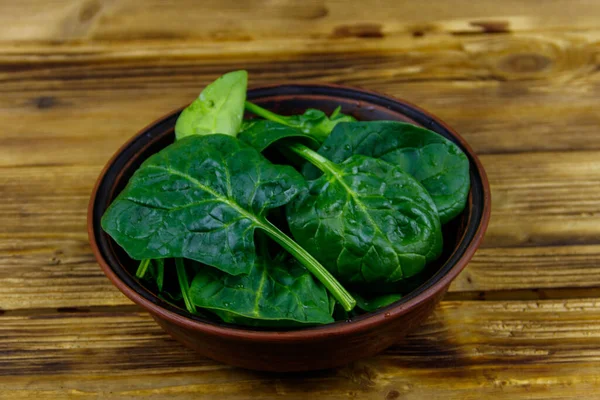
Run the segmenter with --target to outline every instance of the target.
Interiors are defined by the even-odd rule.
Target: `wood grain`
[[[210,0],[199,3],[191,0],[172,2],[153,0],[142,3],[131,0],[122,1],[80,0],[57,0],[50,2],[35,0],[27,0],[18,3],[3,2],[0,7],[0,37],[7,41],[40,41],[61,42],[79,40],[93,41],[104,40],[145,40],[149,39],[176,40],[238,41],[265,40],[282,36],[288,38],[339,37],[378,38],[383,36],[416,33],[417,37],[433,32],[448,32],[459,34],[486,32],[490,33],[541,30],[583,30],[598,27],[599,6],[595,2],[558,0],[540,6],[539,2],[511,0],[500,3],[491,1],[473,2],[466,0],[455,0],[450,8],[444,0],[435,0],[428,3],[426,16],[422,7],[410,1],[379,0],[365,14],[362,3],[339,0],[280,1],[254,0],[241,3],[234,0]]]
[[[65,398],[69,395],[108,398],[132,398],[137,395],[152,398],[185,398],[202,395],[206,398],[273,398],[284,395],[291,398],[309,395],[325,398],[422,399],[509,398],[529,394],[529,398],[546,399],[566,398],[576,390],[593,395],[592,386],[598,384],[598,368],[600,337],[600,306],[596,299],[514,302],[443,302],[432,317],[415,333],[383,354],[337,370],[292,375],[257,373],[230,368],[195,355],[165,335],[145,313],[133,311],[118,313],[44,313],[31,316],[3,316],[0,333],[3,339],[0,343],[0,383],[3,388],[1,398]]]
[[[600,245],[585,245],[583,246],[528,247],[504,248],[486,248],[480,249],[464,271],[459,275],[450,288],[450,292],[477,291],[494,291],[528,289],[545,289],[595,287],[600,287]]]
[[[1,131],[0,166],[58,163],[69,164],[102,164],[124,140],[153,120],[193,99],[203,85],[225,71],[241,68],[249,69],[252,86],[286,80],[331,82],[365,87],[405,98],[435,113],[458,130],[480,154],[532,151],[551,151],[600,149],[599,115],[596,111],[596,100],[600,94],[600,75],[596,73],[600,59],[598,42],[562,39],[555,37],[517,37],[502,35],[456,43],[414,44],[399,52],[316,54],[300,56],[239,57],[227,58],[166,57],[159,53],[133,60],[122,60],[119,55],[92,52],[96,58],[80,61],[74,54],[66,53],[64,61],[50,61],[41,56],[38,61],[29,60],[26,51],[13,55],[18,62],[0,61],[0,117],[7,128]],[[129,49],[122,54],[136,53]]]

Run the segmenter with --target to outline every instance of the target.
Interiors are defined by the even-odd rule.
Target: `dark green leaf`
[[[329,295],[323,286],[302,266],[295,261],[285,264],[276,263],[263,253],[257,256],[250,272],[246,275],[232,276],[209,267],[202,268],[194,278],[190,291],[191,299],[196,306],[215,312],[226,322],[254,326],[293,326],[297,324],[323,324],[333,322],[331,317]]]
[[[191,135],[204,135],[218,133],[235,136],[239,132],[244,112],[244,104],[246,96],[247,82],[247,71],[234,71],[220,77],[204,89],[198,98],[182,111],[176,123],[175,132],[178,140]]]
[[[127,186],[109,207],[102,219],[102,226],[133,259],[179,257],[196,260],[234,274],[248,273],[253,266],[255,257],[254,229],[268,225],[264,215],[267,210],[286,204],[306,185],[300,174],[290,167],[273,165],[251,147],[231,137],[223,135],[193,136],[178,141],[146,160],[133,176]]]
[[[465,207],[470,185],[469,162],[466,156],[458,146],[435,132],[406,123],[390,121],[375,121],[342,124],[338,125],[324,143],[318,153],[336,163],[340,163],[352,156],[358,154],[382,159],[399,166],[418,180],[428,191],[436,205],[442,223],[446,223],[460,213]],[[305,173],[310,177],[315,177],[320,173],[314,168],[306,168]]]
[[[402,280],[421,271],[426,263],[438,257],[442,249],[441,225],[433,202],[427,192],[416,180],[396,166],[385,161],[359,155],[351,157],[338,166],[305,148],[305,155],[325,173],[309,183],[309,191],[302,194],[287,206],[287,215],[291,230],[296,240],[313,255],[341,281],[350,284],[374,285]],[[298,150],[298,144],[291,147]]]
[[[238,137],[240,140],[244,141],[256,149],[261,152],[276,142],[286,139],[292,139],[301,142],[314,149],[319,149],[319,142],[311,136],[302,132],[298,129],[289,127],[276,122],[265,120],[258,120],[247,127],[247,129],[241,132]]]
[[[164,259],[157,259],[153,260],[153,266],[156,272],[155,273],[155,278],[159,293],[163,291],[164,281]]]
[[[371,298],[365,298],[355,293],[353,295],[357,302],[357,306],[361,309],[368,312],[372,312],[378,309],[389,305],[401,299],[403,295],[397,294],[388,294],[375,297]]]

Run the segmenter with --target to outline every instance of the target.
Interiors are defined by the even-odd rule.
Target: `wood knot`
[[[328,16],[329,15],[329,11],[327,7],[323,6],[318,6],[320,7],[313,8],[308,11],[303,15],[303,19],[310,20],[314,20],[324,18]]]
[[[84,23],[89,21],[93,19],[102,9],[102,5],[97,1],[93,0],[83,5],[79,13],[79,21]]]
[[[400,396],[400,392],[396,390],[392,390],[388,392],[385,398],[385,400],[394,400],[399,398]]]
[[[335,28],[333,32],[332,37],[337,38],[350,38],[354,37],[361,38],[380,38],[384,37],[381,25],[369,23],[364,24],[346,25],[342,25]]]
[[[505,80],[546,79],[550,78],[562,81],[567,81],[577,76],[594,71],[596,67],[594,58],[595,50],[592,46],[564,39],[548,40],[549,39],[524,37],[520,38],[509,35],[488,35],[486,39],[465,43],[464,49],[472,61],[489,70],[490,75],[496,78]]]
[[[522,54],[516,54],[510,55],[501,60],[498,66],[500,69],[508,73],[527,74],[542,72],[549,68],[552,63],[552,59],[544,55],[532,53],[526,53]]]
[[[56,99],[52,96],[41,96],[33,99],[33,104],[39,109],[45,109],[53,107],[56,103]]]
[[[509,21],[474,21],[469,23],[471,26],[481,28],[481,33],[506,33],[510,32],[509,25],[510,27]]]

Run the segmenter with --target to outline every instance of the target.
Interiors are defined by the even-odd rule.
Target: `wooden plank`
[[[362,3],[339,0],[313,0],[304,2],[255,0],[242,3],[234,0],[211,0],[200,3],[191,0],[165,3],[159,0],[146,1],[142,4],[133,0],[119,1],[83,0],[57,0],[50,2],[38,0],[27,0],[17,3],[4,1],[0,6],[0,38],[5,41],[46,41],[59,42],[81,40],[142,40],[152,38],[169,40],[247,41],[275,38],[351,37],[372,38],[410,33],[418,37],[431,32],[448,32],[459,34],[482,32],[504,32],[544,30],[588,29],[598,27],[599,6],[595,2],[560,0],[549,2],[508,0],[501,3],[488,0],[475,3],[467,0],[455,0],[450,7],[444,0],[436,0],[428,3],[425,16],[423,7],[407,1],[378,0],[366,14]]]
[[[132,302],[119,292],[102,273],[91,252],[86,238],[54,237],[47,235],[12,239],[0,238],[0,310],[14,310],[48,308],[63,309],[84,308],[100,306],[128,305]]]
[[[590,399],[599,390],[600,330],[600,303],[596,300],[569,300],[518,302],[443,302],[429,320],[407,339],[379,356],[331,371],[288,375],[258,373],[231,368],[195,355],[171,339],[143,312],[71,314],[66,313],[25,316],[3,315],[0,319],[0,354],[0,382],[3,398],[65,398],[69,396],[82,396],[102,398],[193,398],[202,395],[206,398],[273,398],[284,395],[290,398],[312,395],[318,398],[435,399],[462,399],[515,398],[521,395],[536,399],[560,399],[580,393]]]
[[[481,158],[487,171],[492,190],[493,205],[491,222],[484,243],[486,247],[532,246],[570,244],[598,243],[600,239],[600,192],[600,154],[596,152],[559,152],[555,153],[532,153],[496,155],[485,156]]]
[[[587,246],[528,247],[512,248],[484,248],[480,249],[464,271],[459,275],[450,288],[450,292],[492,291],[528,289],[546,289],[567,288],[600,287],[600,246],[596,245]]]
[[[576,40],[542,37],[517,38],[503,35],[471,42],[413,46],[399,52],[316,54],[301,56],[210,58],[170,58],[160,54],[134,60],[111,60],[109,55],[100,53],[95,60],[81,62],[68,56],[65,62],[52,62],[39,55],[39,63],[29,60],[27,54],[15,55],[16,60],[0,62],[0,136],[4,143],[0,150],[0,166],[43,163],[102,164],[124,140],[155,119],[194,98],[204,85],[223,72],[243,67],[250,71],[252,86],[288,80],[301,81],[314,80],[360,86],[405,98],[435,113],[454,127],[470,142],[479,154],[532,151],[600,149],[599,130],[600,116],[596,111],[596,101],[600,93],[600,75],[595,74],[600,45]]]
[[[197,88],[192,84],[187,88],[120,89],[116,90],[54,91],[4,93],[0,99],[1,137],[3,145],[0,149],[0,166],[47,164],[73,164],[102,165],[123,142],[149,123],[196,96]],[[565,87],[544,95],[533,93],[536,86],[531,83],[390,83],[386,89],[380,81],[381,90],[410,100],[437,114],[457,130],[473,147],[478,154],[536,151],[586,150],[600,149],[600,134],[597,127],[600,123],[600,117],[593,107],[600,90],[596,90],[597,82],[589,82],[589,93],[578,94]],[[524,94],[511,98],[511,93],[517,93],[521,89],[525,90]],[[376,88],[376,79],[370,87]],[[536,108],[531,104],[544,104]]]

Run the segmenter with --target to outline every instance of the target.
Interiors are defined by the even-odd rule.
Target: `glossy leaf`
[[[244,112],[244,103],[246,98],[247,82],[247,72],[242,70],[228,73],[206,86],[197,99],[192,102],[180,115],[176,123],[175,132],[178,140],[191,135],[204,135],[218,133],[236,136],[240,129]]]
[[[399,166],[418,180],[427,190],[435,203],[442,223],[446,223],[458,215],[465,207],[470,186],[469,162],[466,156],[458,146],[435,132],[406,123],[390,121],[373,121],[338,125],[320,148],[319,153],[337,164],[356,154],[378,158]],[[319,174],[315,168],[304,170],[309,176],[314,177]]]
[[[340,281],[351,284],[377,284],[398,281],[414,275],[422,270],[426,263],[438,257],[442,249],[442,237],[440,221],[434,204],[427,192],[416,180],[396,166],[385,161],[359,155],[353,156],[338,165],[299,145],[293,145],[296,152],[303,153],[324,172],[322,176],[309,182],[309,191],[304,192],[287,206],[287,216],[294,238],[332,272]]]
[[[126,187],[112,203],[102,218],[102,227],[133,259],[179,257],[192,259],[217,268],[233,275],[249,273],[255,260],[254,230],[260,228],[296,258],[328,289],[345,308],[352,309],[356,302],[331,274],[310,254],[265,218],[267,211],[286,204],[305,187],[305,180],[292,167],[273,165],[252,147],[230,136],[214,134],[206,136],[194,135],[178,141],[146,160],[135,173]]]
[[[286,204],[305,186],[302,176],[290,167],[273,165],[252,148],[234,138],[223,135],[194,136],[178,141],[146,160],[133,176],[127,186],[109,207],[102,219],[102,226],[133,259],[179,257],[192,259],[215,267],[232,274],[249,273],[255,260],[254,230],[266,224],[265,214],[267,210]]]
[[[321,142],[327,138],[337,124],[341,122],[352,122],[357,120],[353,117],[340,113],[341,107],[338,107],[329,118],[323,111],[315,109],[307,109],[304,114],[299,115],[285,116],[279,115],[249,102],[246,102],[246,109],[259,116],[277,123],[297,129]]]
[[[247,275],[232,276],[209,267],[202,268],[196,275],[191,285],[190,294],[192,302],[197,306],[214,312],[226,322],[254,326],[292,326],[300,324],[324,324],[333,322],[330,310],[329,295],[323,286],[313,278],[309,271],[294,260],[285,264],[270,259],[265,253],[258,255],[252,268]]]
[[[357,302],[357,307],[365,311],[370,312],[375,311],[380,308],[385,307],[400,300],[403,296],[399,294],[387,294],[369,298],[365,298],[355,293],[353,295]]]
[[[293,237],[341,280],[347,283],[373,282],[378,284],[398,281],[414,275],[422,270],[426,263],[438,257],[441,252],[441,227],[435,206],[424,188],[409,175],[389,163],[362,156],[354,156],[354,161],[337,165],[317,154],[304,146],[285,141],[281,145],[295,152],[323,171],[323,178],[309,183],[310,193],[302,195],[287,207],[287,217]],[[239,136],[251,143],[258,143],[257,148],[264,149],[276,141],[303,138],[296,129],[283,126],[274,122],[264,122],[253,127]]]
[[[240,133],[238,138],[252,146],[257,150],[261,152],[265,150],[272,145],[282,140],[290,139],[301,142],[314,149],[318,149],[320,145],[318,141],[313,137],[302,132],[298,129],[286,126],[276,122],[265,120],[257,120],[253,123],[248,125],[245,130]]]

